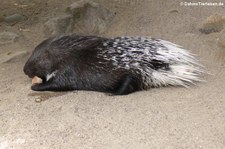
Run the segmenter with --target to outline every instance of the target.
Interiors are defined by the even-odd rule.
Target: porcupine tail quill
[[[163,61],[168,62],[169,66],[169,71],[161,70],[155,70],[152,72],[151,83],[151,87],[170,86],[180,86],[187,87],[203,80],[200,79],[200,76],[203,72],[203,66],[195,59],[194,54],[192,54],[180,46],[165,40],[160,40],[159,42],[167,48],[167,50],[164,50],[159,48],[157,51],[158,59],[161,60],[163,59]]]

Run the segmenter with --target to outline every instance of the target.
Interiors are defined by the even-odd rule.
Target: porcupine
[[[114,95],[125,95],[137,91],[149,89],[153,87],[170,86],[182,86],[187,87],[200,81],[201,70],[201,66],[195,56],[180,46],[165,40],[150,38],[152,37],[125,37],[107,38],[92,36],[68,35],[64,35],[62,36],[52,37],[45,40],[37,46],[24,66],[24,70],[25,74],[32,78],[36,76],[42,79],[42,83],[32,85],[31,89],[35,91],[57,91],[80,90],[87,90],[104,92],[113,94]]]

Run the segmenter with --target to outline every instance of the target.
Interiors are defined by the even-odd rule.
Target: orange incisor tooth
[[[36,76],[32,79],[32,85],[36,84],[40,84],[44,81],[42,79]]]

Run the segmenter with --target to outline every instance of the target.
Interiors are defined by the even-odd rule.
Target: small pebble
[[[40,102],[43,101],[39,98],[35,98],[35,102]]]

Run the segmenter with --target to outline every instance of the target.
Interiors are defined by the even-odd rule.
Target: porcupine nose
[[[28,67],[28,64],[26,63],[23,69],[23,72],[31,78],[33,77],[31,74],[31,73]]]

